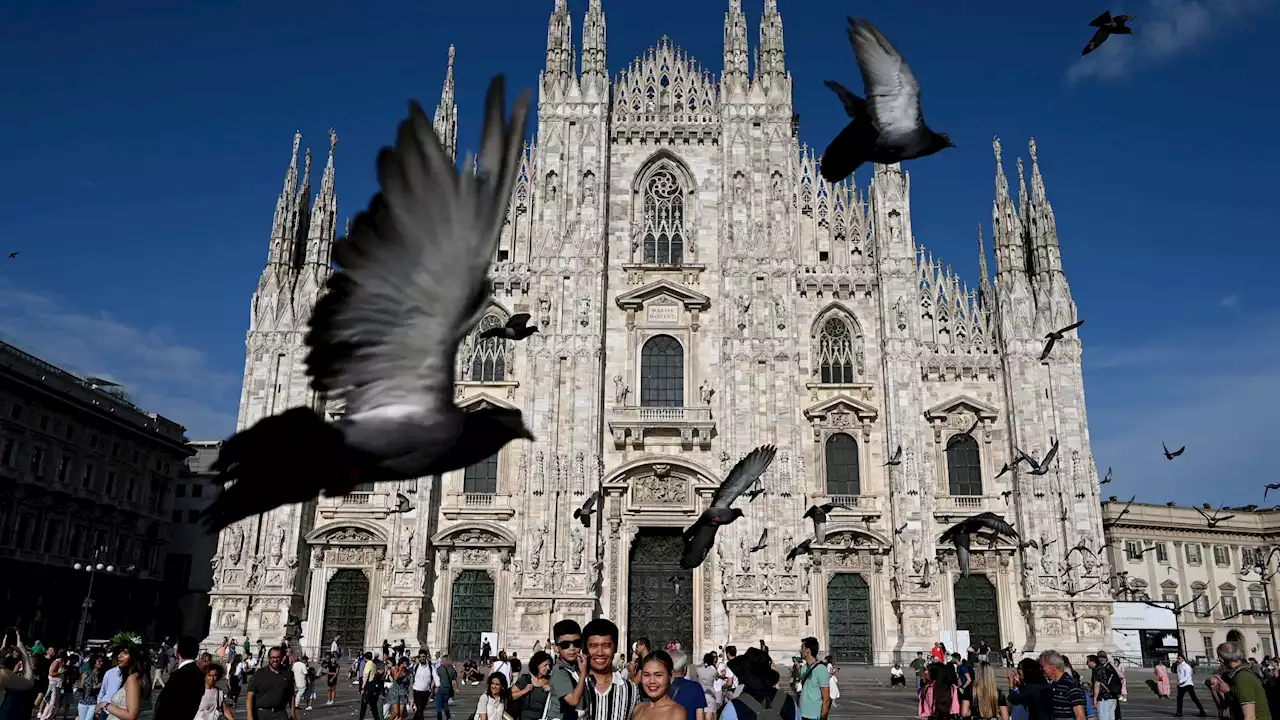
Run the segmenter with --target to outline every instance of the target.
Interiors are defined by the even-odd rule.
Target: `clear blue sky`
[[[295,128],[323,162],[330,125],[339,131],[338,183],[341,214],[354,215],[372,194],[374,152],[389,140],[410,96],[433,108],[439,96],[449,42],[456,44],[463,145],[472,146],[486,78],[504,71],[516,87],[533,87],[542,64],[552,0],[461,2],[202,2],[198,11],[173,11],[173,3],[9,0],[0,11],[0,109],[0,250],[22,252],[17,260],[0,259],[0,333],[10,341],[79,372],[109,375],[128,385],[138,403],[185,423],[192,438],[218,437],[233,431],[251,294],[264,261],[272,213]],[[993,134],[1004,140],[1007,169],[1035,135],[1062,239],[1064,263],[1083,319],[1090,421],[1100,471],[1115,467],[1114,494],[1156,501],[1261,502],[1261,483],[1280,480],[1263,453],[1280,387],[1280,316],[1274,306],[1279,148],[1273,130],[1280,103],[1270,86],[1280,19],[1275,0],[1125,0],[1110,9],[1138,13],[1137,36],[1113,39],[1083,65],[1078,60],[1099,5],[962,0],[903,0],[860,8],[904,51],[924,85],[927,117],[960,147],[911,165],[916,238],[972,281],[976,279],[975,226],[990,226]],[[840,106],[821,82],[830,77],[860,88],[843,29],[844,11],[814,0],[780,0],[803,140],[821,149],[844,122]],[[615,73],[665,34],[718,74],[726,0],[605,0],[610,68]],[[764,0],[745,0],[753,48]],[[1159,454],[1161,440],[1190,448],[1180,460],[1167,463]],[[576,44],[586,0],[572,0]]]

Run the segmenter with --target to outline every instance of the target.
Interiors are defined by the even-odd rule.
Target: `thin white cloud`
[[[1271,6],[1269,0],[1148,0],[1136,8],[1114,8],[1113,14],[1132,14],[1138,17],[1129,24],[1135,32],[1128,36],[1113,36],[1091,54],[1079,58],[1066,70],[1067,81],[1074,82],[1092,78],[1107,80],[1123,77],[1160,63],[1209,41],[1216,36],[1242,25],[1245,20]],[[1082,45],[1087,38],[1082,36]]]
[[[1238,327],[1183,333],[1130,348],[1127,352],[1099,349],[1100,363],[1086,355],[1086,388],[1092,444],[1100,473],[1114,467],[1114,483],[1102,487],[1103,494],[1127,497],[1136,493],[1141,501],[1159,503],[1262,504],[1262,485],[1274,472],[1270,454],[1275,403],[1280,399],[1280,318],[1255,319]],[[1173,449],[1186,445],[1186,453],[1172,461],[1163,458],[1161,442]]]
[[[1238,310],[1239,308],[1240,299],[1238,295],[1233,294],[1222,297],[1220,301],[1220,306],[1227,309]]]
[[[24,351],[81,376],[97,377],[123,385],[133,403],[184,425],[191,439],[218,439],[233,432],[240,378],[212,369],[201,351],[182,344],[161,328],[143,329],[118,321],[105,312],[87,313],[56,296],[24,289],[0,277],[0,338]]]

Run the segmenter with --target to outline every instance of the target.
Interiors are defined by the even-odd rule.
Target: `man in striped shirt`
[[[590,679],[577,707],[579,720],[629,720],[637,704],[640,694],[638,686],[629,679],[625,670],[614,671],[614,659],[617,652],[619,633],[617,626],[608,619],[598,618],[587,623],[582,632],[588,663],[588,672]]]

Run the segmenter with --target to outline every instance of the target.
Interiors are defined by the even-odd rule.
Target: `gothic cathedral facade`
[[[351,495],[277,509],[224,530],[215,563],[210,642],[232,637],[325,648],[336,638],[348,650],[399,641],[464,657],[479,654],[480,632],[498,632],[498,646],[526,653],[561,618],[611,617],[627,637],[680,642],[698,653],[728,643],[790,647],[812,633],[841,661],[882,663],[932,645],[943,631],[967,630],[973,644],[1091,651],[1110,642],[1110,605],[1105,554],[1081,553],[1071,566],[1064,550],[1103,543],[1097,481],[1085,413],[1080,344],[1074,331],[1042,362],[1043,336],[1076,318],[1033,140],[1029,182],[1018,159],[1018,202],[1012,199],[997,140],[992,236],[997,273],[989,280],[980,229],[981,279],[973,292],[914,241],[909,176],[896,166],[877,166],[867,189],[822,181],[814,153],[799,141],[777,1],[767,0],[752,64],[741,0],[728,0],[722,74],[717,78],[665,38],[611,79],[608,73],[602,0],[589,0],[577,56],[565,0],[555,0],[537,111],[536,140],[527,150],[492,273],[496,299],[479,330],[526,312],[541,331],[523,343],[470,339],[459,352],[455,400],[463,407],[519,407],[537,438],[452,475],[365,487]],[[238,426],[301,404],[339,416],[342,402],[309,390],[303,364],[306,321],[328,275],[337,222],[333,131],[320,189],[312,200],[309,150],[299,176],[298,137],[275,215],[268,261],[254,298]],[[744,518],[721,530],[715,552],[694,572],[679,569],[679,531],[697,516],[732,463],[764,442],[779,450]],[[971,576],[960,578],[953,549],[938,540],[945,527],[986,510],[1002,514],[1034,545],[975,540]],[[457,153],[453,48],[436,122],[438,136]],[[788,560],[788,549],[814,532],[804,510],[826,502],[839,503],[813,553]],[[1061,448],[1046,475],[999,471],[1022,451],[1038,459],[1057,442]],[[572,514],[599,490],[604,508],[586,528]],[[415,509],[395,513],[398,493]]]

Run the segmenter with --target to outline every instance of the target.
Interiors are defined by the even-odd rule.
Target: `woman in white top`
[[[196,713],[194,720],[234,720],[228,699],[218,685],[223,675],[223,670],[222,666],[214,664],[208,667],[205,673],[205,689]]]
[[[476,713],[475,720],[510,720],[505,711],[506,704],[510,696],[508,684],[504,675],[498,672],[493,672],[488,678],[486,687],[487,691],[480,697]]]
[[[505,651],[499,651],[498,658],[491,666],[491,673],[499,673],[503,675],[506,681],[506,685],[509,687],[512,681],[512,666],[506,655]]]
[[[134,658],[135,650],[140,657],[143,651],[135,647],[121,647],[117,653],[117,665],[121,682],[120,688],[106,701],[97,702],[96,713],[106,712],[117,720],[137,720],[142,707],[142,686],[138,663]]]

